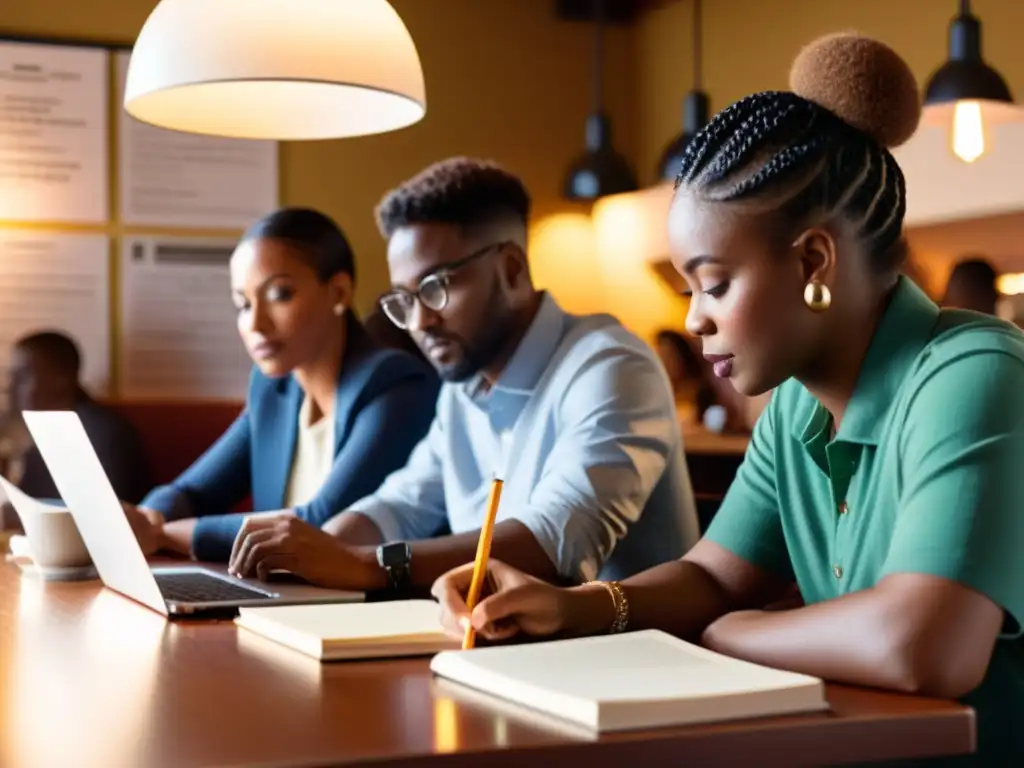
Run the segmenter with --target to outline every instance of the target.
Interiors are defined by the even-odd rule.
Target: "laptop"
[[[151,568],[137,541],[121,505],[77,414],[72,411],[27,411],[23,413],[25,423],[64,503],[70,511],[99,576],[105,586],[169,617],[224,611],[250,606],[360,602],[365,599],[364,593],[326,589],[304,584],[271,584],[227,575],[226,566],[220,568],[191,564]]]

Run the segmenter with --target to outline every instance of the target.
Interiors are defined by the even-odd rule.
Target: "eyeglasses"
[[[381,308],[392,322],[401,329],[407,329],[417,300],[431,311],[440,312],[447,306],[449,299],[449,287],[452,276],[458,270],[475,260],[508,244],[507,241],[488,245],[425,276],[420,282],[416,290],[412,291],[402,288],[395,288],[382,296],[379,301]]]

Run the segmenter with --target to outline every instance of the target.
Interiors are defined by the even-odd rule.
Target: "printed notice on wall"
[[[2,41],[0,49],[0,220],[105,223],[108,218],[108,52],[100,49]]]
[[[235,246],[233,241],[151,237],[125,239],[122,250],[121,329],[119,391],[123,397],[150,398],[245,399],[251,364],[237,330],[237,318],[230,294],[229,260]]]
[[[25,334],[46,331],[57,331],[71,338],[78,347],[82,360],[82,381],[93,395],[102,395],[108,392],[110,377],[110,345],[109,264],[110,242],[107,236],[95,234],[71,234],[9,229],[0,229],[0,363],[4,391],[8,385],[11,346]]]
[[[276,142],[210,137],[162,129],[135,120],[123,109],[123,95],[129,60],[128,52],[119,52],[116,56],[119,140],[120,215],[124,223],[134,225],[243,229],[260,217],[278,207],[278,147]]]

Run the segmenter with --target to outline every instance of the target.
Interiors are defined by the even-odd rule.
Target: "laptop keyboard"
[[[211,575],[195,572],[154,574],[159,588],[165,599],[173,601],[193,603],[198,602],[215,602],[239,600],[247,600],[271,597],[271,593],[265,592],[228,581]]]

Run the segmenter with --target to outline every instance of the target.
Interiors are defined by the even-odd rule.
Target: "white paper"
[[[108,53],[103,49],[0,41],[0,220],[105,223],[109,217],[108,104]]]
[[[235,241],[186,238],[150,237],[124,239],[121,257],[121,321],[119,393],[124,397],[189,398],[244,400],[252,364],[237,331],[237,312],[231,300],[229,264]]]
[[[219,138],[166,130],[137,121],[123,109],[123,96],[129,58],[129,52],[119,52],[116,56],[117,105],[119,132],[120,216],[125,224],[159,226],[245,228],[255,220],[278,207],[278,142]]]
[[[8,385],[11,347],[18,338],[29,333],[47,330],[59,330],[75,340],[82,357],[82,381],[93,395],[102,395],[108,392],[110,377],[110,342],[109,265],[110,243],[107,236],[98,234],[70,234],[8,229],[1,229],[0,234],[0,365],[3,369],[2,384],[5,394]]]

